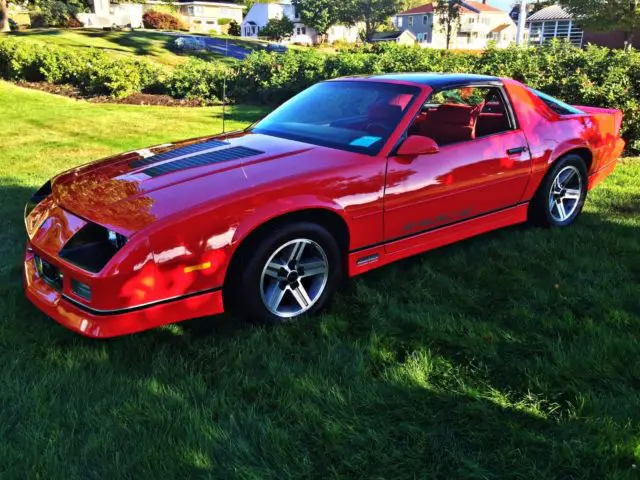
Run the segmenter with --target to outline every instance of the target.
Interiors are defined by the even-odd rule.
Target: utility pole
[[[517,29],[516,45],[523,45],[524,43],[525,23],[526,25],[527,10],[526,6],[527,0],[520,0],[520,10]]]

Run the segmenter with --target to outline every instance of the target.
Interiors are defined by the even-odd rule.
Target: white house
[[[89,13],[79,13],[77,16],[78,20],[85,26],[98,28],[115,26],[123,26],[130,25],[134,28],[138,28],[142,27],[143,5],[138,3],[111,3],[110,0],[93,0],[93,12]]]
[[[246,37],[259,37],[261,28],[264,28],[270,19],[288,17],[294,24],[294,29],[291,37],[286,40],[287,42],[305,44],[315,44],[321,42],[321,36],[312,28],[307,26],[301,22],[297,9],[292,5],[290,0],[282,0],[277,3],[257,3],[253,5],[245,17],[241,24],[241,36]],[[342,25],[334,25],[329,28],[325,39],[329,43],[340,41],[348,43],[355,43],[359,38],[359,33],[362,28],[361,26],[350,27]]]
[[[242,21],[243,5],[226,2],[199,0],[175,0],[171,2],[163,0],[148,0],[142,3],[115,3],[117,0],[93,0],[93,13],[79,13],[78,18],[85,26],[98,28],[105,27],[130,25],[134,28],[142,28],[142,17],[145,12],[152,10],[171,11],[185,22],[191,32],[212,32],[223,33],[223,25],[228,25],[228,21],[235,20],[239,25]]]

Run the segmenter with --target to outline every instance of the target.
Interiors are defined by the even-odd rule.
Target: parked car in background
[[[23,268],[26,297],[45,313],[68,328],[91,337],[111,337],[227,310],[275,325],[326,308],[342,280],[419,253],[498,228],[529,221],[545,227],[568,228],[580,214],[589,190],[612,172],[625,143],[620,138],[622,114],[617,110],[569,105],[515,81],[488,76],[419,74],[366,75],[323,82],[308,88],[245,131],[137,150],[66,171],[47,182],[28,202],[24,214],[28,239]]]
[[[274,43],[269,43],[266,48],[266,51],[269,52],[282,53],[286,53],[287,49],[287,47],[283,45]]]

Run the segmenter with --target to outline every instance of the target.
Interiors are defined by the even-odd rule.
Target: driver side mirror
[[[414,157],[420,155],[434,154],[439,152],[439,145],[431,138],[419,135],[409,135],[400,146],[397,152],[397,155]]]

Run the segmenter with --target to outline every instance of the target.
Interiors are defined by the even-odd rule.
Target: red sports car
[[[41,310],[66,327],[89,337],[117,336],[191,318],[221,313],[227,309],[274,324],[317,312],[328,304],[341,280],[409,256],[491,230],[529,220],[545,227],[567,227],[579,216],[589,190],[613,170],[625,144],[620,138],[622,112],[594,107],[571,106],[513,80],[484,76],[416,73],[347,78],[318,83],[301,93],[246,130],[138,150],[79,167],[56,176],[33,195],[26,206],[25,219],[28,238],[24,267],[25,295]]]

